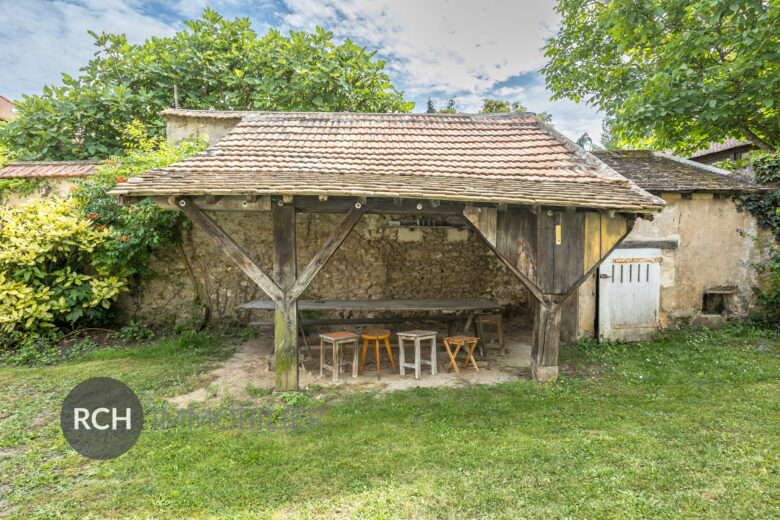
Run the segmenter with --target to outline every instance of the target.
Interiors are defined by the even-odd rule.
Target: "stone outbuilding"
[[[100,161],[73,161],[17,162],[9,164],[4,168],[0,170],[0,179],[14,179],[34,181],[28,190],[11,191],[2,203],[12,206],[17,206],[32,198],[45,199],[54,196],[61,198],[66,197],[70,189],[74,184],[74,179],[83,179],[95,173]]]
[[[753,238],[761,234],[754,217],[748,211],[739,211],[735,196],[744,193],[768,191],[767,188],[717,168],[656,151],[635,150],[599,152],[594,154],[622,175],[667,202],[663,211],[652,219],[639,220],[626,238],[600,266],[597,272],[580,287],[578,297],[570,302],[571,307],[564,317],[564,338],[570,340],[580,337],[597,337],[602,340],[637,340],[647,338],[658,330],[684,323],[714,327],[727,319],[744,317],[749,311],[757,271],[751,266],[762,258]]]

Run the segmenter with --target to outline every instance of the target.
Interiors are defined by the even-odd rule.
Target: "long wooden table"
[[[494,311],[500,310],[500,305],[488,299],[482,298],[448,298],[444,299],[376,299],[354,300],[298,300],[298,311],[344,311],[381,312],[433,312],[441,314],[456,315],[469,313],[463,330],[465,334],[473,324],[474,317],[477,312]],[[348,318],[299,320],[300,325],[362,323],[385,323],[411,320],[415,318],[407,317],[403,318]],[[271,300],[256,300],[238,306],[243,309],[264,310],[275,310],[275,303]],[[268,326],[273,325],[274,321],[254,321],[249,325],[262,326]],[[484,351],[480,348],[483,355]]]
[[[440,312],[445,313],[472,312],[501,309],[498,304],[488,299],[482,298],[452,298],[448,299],[376,299],[354,300],[298,300],[298,310],[335,311],[349,310],[356,311],[376,312],[407,311],[413,312],[422,311]],[[266,310],[275,310],[275,303],[271,300],[257,300],[240,305],[238,308]]]

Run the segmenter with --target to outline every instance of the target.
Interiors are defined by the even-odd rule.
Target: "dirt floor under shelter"
[[[299,372],[299,385],[302,391],[312,386],[327,387],[334,384],[345,385],[349,388],[379,391],[383,392],[418,387],[430,387],[491,384],[530,378],[531,331],[526,327],[505,327],[505,344],[502,350],[494,339],[494,335],[489,336],[484,360],[475,353],[480,371],[476,373],[472,367],[461,371],[460,378],[453,370],[446,372],[449,359],[442,340],[447,335],[444,329],[439,331],[437,354],[437,375],[432,375],[430,366],[423,365],[420,380],[414,378],[414,369],[407,368],[404,376],[393,370],[383,345],[380,353],[381,363],[381,380],[377,380],[376,366],[370,344],[363,372],[353,379],[351,366],[346,366],[337,383],[333,382],[331,372],[326,369],[323,376],[319,376],[319,341],[316,333],[307,337],[312,355],[305,358]],[[272,350],[273,336],[271,332],[252,339],[245,340],[231,357],[223,361],[204,376],[205,386],[189,393],[166,398],[170,404],[185,407],[192,403],[219,400],[229,397],[238,400],[247,397],[247,385],[272,390],[274,386],[275,376]],[[394,333],[390,339],[393,356],[398,368],[398,349],[397,338]],[[406,363],[413,363],[413,344],[405,341]],[[422,348],[422,359],[430,359],[430,348],[425,341]],[[347,346],[344,361],[352,361],[352,348]],[[325,362],[333,361],[328,347]],[[465,358],[458,353],[458,360],[461,366]],[[362,340],[359,347],[362,354]]]

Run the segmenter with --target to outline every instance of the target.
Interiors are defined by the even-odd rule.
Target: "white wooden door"
[[[600,341],[608,340],[635,341],[647,339],[660,329],[659,317],[660,279],[662,259],[661,249],[644,248],[640,249],[615,249],[599,267],[599,301],[598,328]]]

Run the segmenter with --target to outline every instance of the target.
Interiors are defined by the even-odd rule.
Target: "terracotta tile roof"
[[[594,152],[595,155],[625,177],[633,181],[645,190],[657,192],[697,191],[726,192],[763,191],[772,189],[731,174],[731,172],[689,160],[680,158],[663,152],[643,150],[621,150],[619,151]]]
[[[0,120],[10,120],[14,118],[14,104],[8,99],[1,95],[0,96]]]
[[[151,170],[115,188],[112,193],[130,195],[275,194],[392,197],[520,204],[558,205],[623,209],[629,211],[654,211],[663,207],[663,201],[642,190],[550,128],[538,121],[533,114],[479,115],[254,112],[242,114],[241,121],[219,142],[193,157],[160,170]],[[169,110],[165,114],[195,117],[227,117],[223,112]]]
[[[52,177],[81,177],[93,174],[100,161],[49,161],[45,162],[20,162],[12,163],[0,170],[0,178],[29,178]]]

